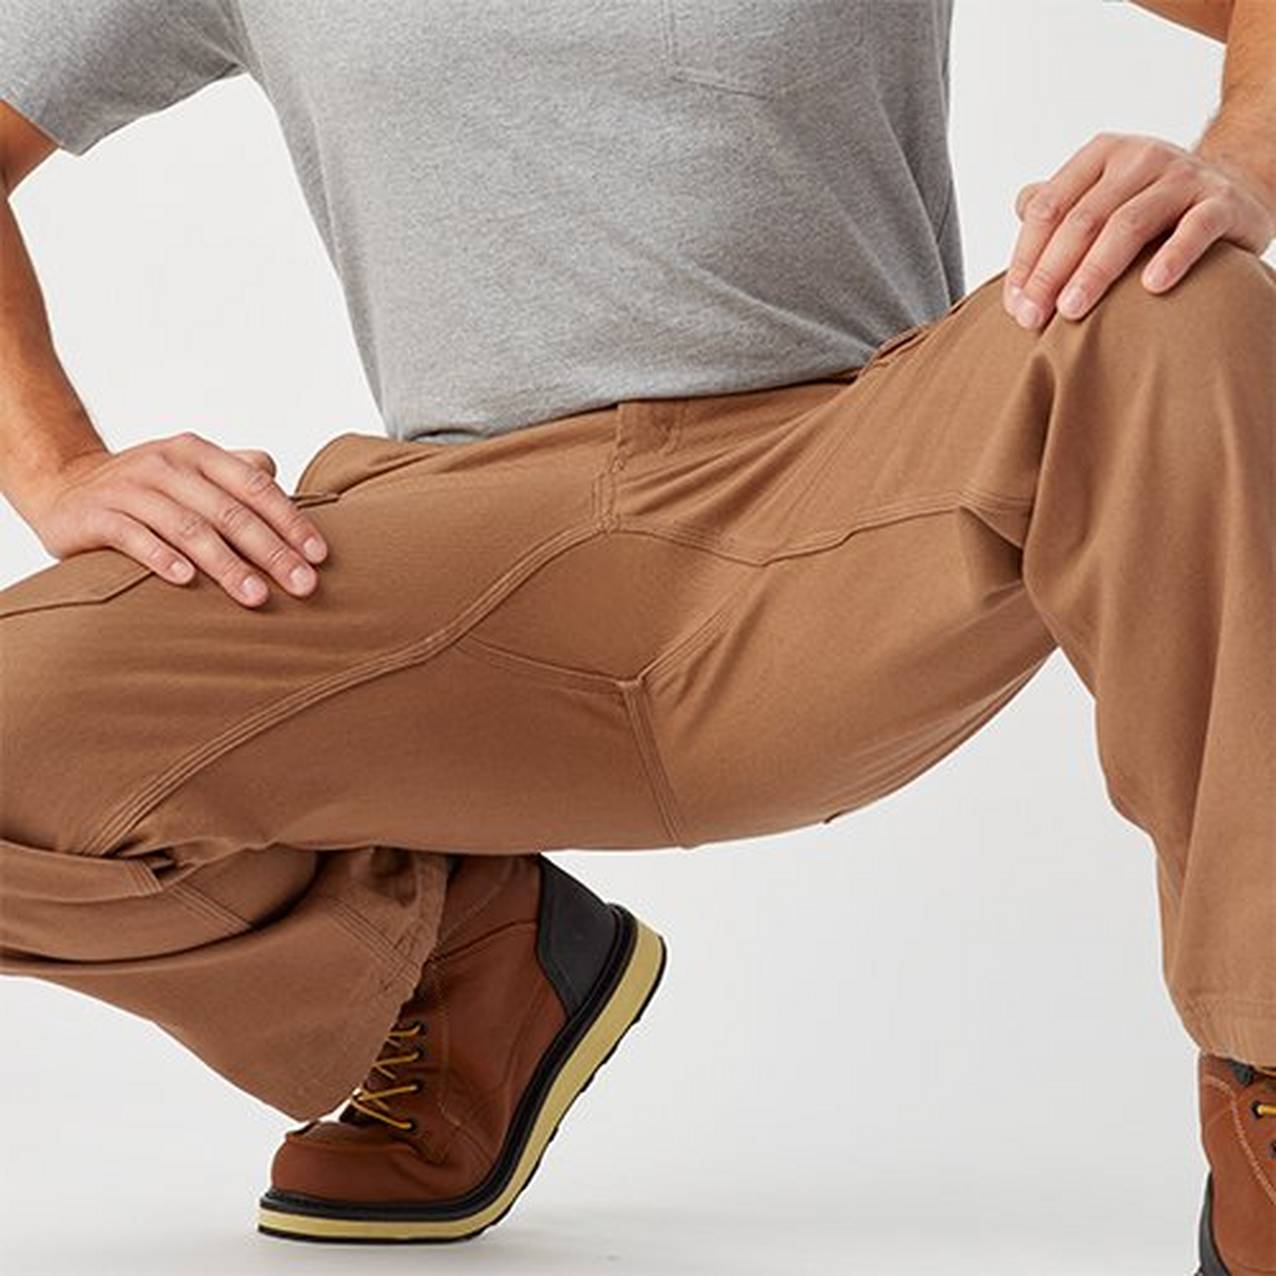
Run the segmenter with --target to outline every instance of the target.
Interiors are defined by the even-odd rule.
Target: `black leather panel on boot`
[[[569,1017],[577,1014],[604,969],[616,932],[616,918],[612,910],[586,887],[542,856],[540,860],[542,875],[538,928],[537,955],[542,968],[558,995]]]
[[[1200,1219],[1199,1233],[1201,1266],[1197,1276],[1230,1276],[1218,1253],[1214,1239],[1212,1223],[1213,1184],[1212,1176],[1207,1182],[1205,1199]]]

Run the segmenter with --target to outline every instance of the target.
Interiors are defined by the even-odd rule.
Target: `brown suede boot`
[[[1276,1276],[1276,1072],[1204,1055],[1199,1064],[1202,1138],[1211,1169],[1200,1226],[1201,1264],[1199,1276]]]
[[[458,856],[448,884],[439,941],[370,1074],[335,1121],[314,1122],[288,1134],[274,1159],[271,1188],[261,1200],[258,1229],[269,1234],[308,1239],[378,1241],[437,1241],[470,1238],[501,1218],[527,1183],[567,1109],[643,1010],[664,973],[665,949],[662,939],[619,905],[608,905],[547,859],[537,856]]]

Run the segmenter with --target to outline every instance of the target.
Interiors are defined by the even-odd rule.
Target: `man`
[[[250,73],[269,96],[336,270],[389,437],[346,433],[324,445],[286,496],[265,452],[230,452],[188,432],[112,453],[60,369],[12,212],[0,212],[0,471],[6,495],[58,562],[0,593],[4,733],[2,969],[62,983],[153,1019],[231,1081],[304,1123],[280,1147],[259,1226],[280,1236],[431,1241],[476,1235],[512,1206],[567,1108],[654,994],[665,963],[661,938],[536,853],[551,848],[687,847],[832,819],[906,783],[979,729],[1059,645],[1095,696],[1101,760],[1114,804],[1156,844],[1168,987],[1200,1054],[1203,1131],[1212,1170],[1201,1231],[1204,1273],[1276,1272],[1276,894],[1273,400],[1276,275],[1260,258],[1276,230],[1276,7],[1264,0],[1149,0],[1146,7],[1228,43],[1223,104],[1196,147],[1105,133],[1018,200],[1023,223],[1008,269],[966,293],[946,144],[948,0],[666,0],[661,4],[422,5],[415,0],[299,7],[270,0],[9,0],[0,30],[0,169],[8,192],[58,146],[72,152],[225,76]]]

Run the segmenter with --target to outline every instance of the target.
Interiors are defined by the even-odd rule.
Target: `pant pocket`
[[[16,582],[0,592],[0,619],[24,613],[59,607],[94,604],[110,599],[153,573],[149,567],[112,548],[101,548],[73,554]]]
[[[334,500],[356,484],[412,465],[439,451],[460,446],[455,444],[427,443],[348,431],[335,436],[323,445],[308,461],[298,479],[292,500],[299,505]]]

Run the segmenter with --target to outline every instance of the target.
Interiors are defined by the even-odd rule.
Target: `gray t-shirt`
[[[390,436],[462,442],[625,399],[728,392],[785,383],[853,366],[899,329],[934,318],[964,293],[961,244],[947,144],[949,0],[273,0],[4,0],[0,10],[0,95],[68,150],[81,154],[112,131],[224,77],[247,71],[273,103],[313,217],[342,282],[360,355]]]

